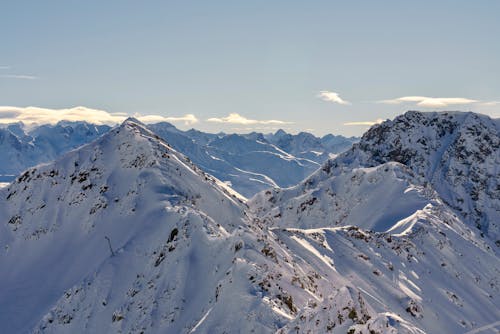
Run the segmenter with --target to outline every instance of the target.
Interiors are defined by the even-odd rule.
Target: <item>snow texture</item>
[[[283,333],[473,333],[497,328],[500,315],[500,263],[498,254],[499,190],[499,122],[473,113],[426,113],[410,112],[371,128],[357,145],[327,162],[303,182],[287,189],[266,189],[248,201],[216,177],[211,176],[136,119],[129,119],[89,144],[64,154],[55,162],[28,169],[0,191],[0,285],[0,329],[7,333]],[[192,130],[191,134],[206,145],[215,142],[225,160],[249,139],[257,153],[262,145],[259,134],[227,138],[215,137]],[[279,131],[266,140],[284,160],[294,150],[294,160],[301,145],[286,146]]]

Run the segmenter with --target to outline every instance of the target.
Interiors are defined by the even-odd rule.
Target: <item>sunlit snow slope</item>
[[[0,285],[0,330],[7,333],[328,333],[464,333],[485,327],[494,330],[500,318],[500,262],[496,240],[500,221],[498,121],[472,113],[426,113],[410,112],[371,128],[352,149],[331,160],[304,181],[291,188],[265,190],[247,202],[236,192],[202,170],[139,122],[131,118],[94,142],[66,154],[55,162],[30,169],[0,191]]]

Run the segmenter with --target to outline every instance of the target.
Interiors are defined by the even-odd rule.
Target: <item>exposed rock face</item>
[[[205,172],[138,121],[130,119],[93,142],[63,156],[55,162],[29,169],[0,192],[0,303],[0,328],[2,332],[64,333],[73,332],[106,333],[386,333],[449,333],[466,332],[498,321],[500,298],[500,257],[493,239],[498,231],[498,121],[470,113],[409,113],[370,129],[357,146],[325,164],[305,181],[289,189],[268,189],[248,201],[224,183]]]
[[[388,121],[372,128],[363,136],[358,148],[368,153],[371,157],[365,163],[379,164],[390,161],[399,162],[407,166],[425,181],[429,182],[444,202],[453,208],[468,222],[476,226],[495,240],[500,239],[500,222],[499,218],[500,204],[500,121],[491,119],[486,116],[470,113],[451,112],[447,113],[423,113],[410,111],[392,121]]]
[[[403,178],[420,189],[420,194],[430,193],[422,189],[428,189],[444,203],[455,211],[467,223],[488,235],[495,241],[500,239],[500,139],[499,135],[500,121],[491,119],[487,116],[470,113],[453,112],[437,113],[425,113],[410,111],[394,119],[372,127],[353,148],[334,159],[329,160],[320,170],[292,190],[278,190],[270,196],[291,198],[315,188],[319,182],[332,182],[331,197],[335,197],[338,192],[341,198],[345,198],[345,192],[351,192],[348,180],[344,180],[342,190],[337,191],[340,180],[331,178],[335,176],[346,179],[351,177],[359,182],[362,175],[373,175],[375,170],[396,168],[408,176]],[[349,203],[328,202],[343,207],[340,211],[350,210],[357,199],[348,197]],[[330,210],[336,212],[327,212],[330,217],[338,215],[339,210]],[[382,195],[381,189],[373,190],[375,197]],[[371,188],[384,181],[378,178]],[[372,168],[367,171],[362,168]]]
[[[265,135],[261,133],[239,134],[211,134],[194,130],[182,131],[166,121],[145,126],[154,132],[178,151],[189,157],[199,168],[229,184],[242,195],[249,197],[269,187],[286,187],[294,185],[309,175],[333,155],[346,150],[360,138],[328,135],[322,138],[303,132],[297,135],[288,134],[282,130],[274,134]],[[71,150],[88,143],[109,131],[112,127],[105,125],[97,125],[84,122],[72,122],[62,121],[55,125],[41,125],[28,130],[20,123],[6,125],[0,129],[0,154],[3,158],[0,162],[0,182],[11,182],[17,174],[35,165],[52,161]]]

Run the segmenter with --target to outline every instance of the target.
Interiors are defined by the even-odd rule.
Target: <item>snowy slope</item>
[[[480,229],[495,241],[500,238],[500,139],[499,135],[500,121],[479,114],[458,112],[436,113],[407,112],[403,115],[373,127],[364,134],[361,141],[348,151],[329,161],[302,183],[289,189],[278,189],[259,194],[253,201],[258,209],[268,212],[272,210],[274,215],[284,215],[278,221],[290,221],[289,225],[306,220],[310,210],[305,209],[310,201],[321,210],[312,210],[313,214],[322,214],[331,218],[330,226],[354,223],[359,226],[380,231],[385,230],[372,226],[379,215],[377,211],[383,211],[384,215],[395,214],[388,226],[397,221],[399,217],[409,214],[422,207],[428,201],[437,196],[469,224]],[[367,221],[359,222],[348,219],[351,211],[367,216],[367,209],[372,212]],[[323,223],[312,216],[302,227],[314,227]],[[391,200],[383,200],[380,194],[384,194]],[[297,213],[294,219],[286,218]],[[278,200],[281,205],[274,205]]]
[[[282,130],[279,130],[273,134],[265,135],[265,139],[270,143],[275,145],[281,149],[297,157],[308,159],[321,163],[332,156],[343,152],[351,147],[355,143],[359,141],[359,138],[355,137],[351,137],[335,136],[331,134],[325,136],[321,138],[316,137],[308,132],[301,132],[295,135],[289,134]]]
[[[243,195],[249,197],[269,187],[288,187],[300,182],[314,171],[333,154],[348,149],[356,139],[330,135],[321,139],[307,133],[296,135],[290,135],[283,132],[289,140],[286,147],[295,153],[284,150],[266,139],[262,133],[238,134],[212,134],[194,130],[182,131],[169,123],[161,122],[146,126],[168,142],[177,150],[187,156],[198,166],[206,172],[226,182]],[[51,161],[72,149],[88,143],[109,131],[110,127],[105,125],[95,125],[84,122],[72,122],[62,121],[55,125],[40,125],[28,131],[21,123],[7,125],[0,129],[0,154],[5,158],[0,163],[0,182],[7,182],[26,169],[38,164]]]
[[[410,111],[392,121],[388,121],[372,128],[363,137],[359,149],[369,154],[369,160],[361,163],[372,165],[388,161],[397,161],[408,166],[425,181],[429,182],[443,200],[469,223],[474,225],[495,240],[500,240],[500,132],[500,119],[491,119],[486,116],[469,112],[423,113]]]
[[[54,163],[38,166],[25,172],[6,188],[0,190],[0,219],[1,271],[0,284],[8,288],[0,290],[0,321],[2,332],[25,332],[62,333],[75,332],[98,333],[122,332],[183,333],[246,332],[273,333],[289,321],[327,286],[307,263],[294,263],[292,255],[283,248],[272,232],[262,228],[247,215],[241,196],[210,175],[206,174],[137,121],[131,119],[92,143],[70,152]]]
[[[408,155],[422,157],[411,163],[400,157],[411,146],[403,144],[396,155],[384,139],[377,144],[371,131],[386,133],[404,143],[413,132],[425,133],[428,147],[441,148],[452,146],[451,135],[433,137],[434,130],[446,125],[450,114],[424,114],[417,117],[410,113],[384,124],[384,131],[373,128],[349,151],[326,163],[315,173],[295,187],[263,191],[248,202],[221,181],[207,174],[138,121],[131,119],[92,143],[66,154],[54,163],[38,166],[19,176],[14,183],[0,190],[0,267],[2,271],[0,297],[0,328],[2,332],[67,333],[366,333],[464,333],[486,326],[494,328],[500,317],[500,263],[498,249],[489,233],[482,234],[462,211],[453,206],[443,194],[455,195],[461,188],[435,186],[430,175],[441,175],[445,164],[435,162],[440,155],[431,150]],[[485,132],[492,138],[499,135],[488,126],[496,122],[480,116],[452,113],[452,117],[458,125],[452,132],[469,127],[467,119],[485,121],[480,134],[465,129],[461,136],[473,149]],[[496,167],[477,159],[458,161],[450,171],[460,170],[461,162],[476,173],[494,173]],[[489,188],[478,188],[483,207],[495,207],[495,197],[489,198]],[[498,211],[489,211],[490,218],[497,222]],[[401,119],[409,124],[396,130]],[[432,173],[426,174],[428,166],[435,166]],[[420,117],[436,119],[425,123]],[[260,141],[260,136],[244,139]],[[445,181],[453,177],[448,171]]]
[[[437,196],[432,189],[419,185],[410,170],[404,165],[392,161],[375,167],[365,168],[357,168],[345,171],[334,177],[328,177],[323,170],[319,170],[304,182],[292,188],[269,190],[261,193],[252,199],[251,205],[259,216],[269,224],[284,227],[313,228],[329,226],[352,225],[379,232],[386,232],[397,222],[430,204],[436,204]]]
[[[308,133],[301,133],[297,135],[288,134],[282,130],[273,135],[265,135],[255,132],[247,134],[209,134],[194,130],[184,131],[179,130],[169,123],[161,123],[147,125],[150,129],[168,142],[176,149],[188,156],[197,165],[205,171],[228,183],[236,190],[246,197],[250,197],[262,190],[272,187],[288,187],[296,184],[312,173],[333,154],[341,152],[349,148],[356,139],[339,136],[328,136],[324,146],[322,140]],[[277,140],[281,135],[288,139],[281,141]]]
[[[352,149],[329,161],[319,170],[297,186],[286,189],[270,189],[255,196],[249,204],[262,223],[280,233],[280,239],[298,256],[314,266],[321,273],[321,267],[330,267],[362,291],[361,295],[375,310],[371,317],[377,319],[374,323],[364,319],[356,330],[378,330],[376,326],[394,323],[395,315],[415,327],[408,332],[418,329],[431,333],[459,333],[492,323],[500,317],[500,293],[499,289],[500,263],[495,227],[500,220],[498,188],[499,174],[498,120],[470,113],[425,113],[409,112],[392,120],[371,128]],[[315,310],[305,310],[304,315],[285,327],[283,332],[323,332],[335,325],[341,333],[350,328],[336,314],[339,310],[329,304]],[[471,218],[483,217],[482,233]],[[384,318],[383,314],[390,314],[391,320]],[[454,204],[452,199],[463,198]]]
[[[421,333],[416,329],[429,333],[461,333],[496,322],[500,313],[500,265],[497,252],[490,243],[468,229],[449,212],[444,214],[442,208],[429,206],[410,217],[411,226],[402,233],[378,233],[360,229],[354,226],[303,230],[290,228],[277,230],[280,238],[296,255],[309,263],[324,276],[343,276],[358,292],[351,298],[363,300],[363,304],[370,306],[372,310],[366,312],[370,318],[362,320],[358,306],[356,318],[359,323],[354,327],[366,334],[371,329],[379,333],[389,333],[388,324],[404,325],[399,331]],[[282,332],[305,333],[309,330],[313,332],[327,332],[326,328],[336,328],[335,333],[346,333],[352,325],[347,314],[338,315],[345,306],[345,301],[337,308],[331,307],[340,302],[335,296],[314,309],[304,309],[302,314],[284,328]],[[336,278],[327,278],[335,285]]]
[[[0,213],[2,222],[0,237],[3,253],[0,259],[2,273],[1,283],[10,288],[0,292],[3,308],[0,314],[0,322],[10,330],[18,330],[23,326],[33,326],[37,316],[42,316],[64,291],[92,272],[111,255],[104,237],[108,236],[114,249],[118,250],[133,239],[143,229],[148,229],[150,224],[160,224],[167,215],[166,206],[196,206],[200,214],[216,220],[222,229],[230,231],[242,223],[244,206],[236,193],[192,165],[189,160],[158,139],[151,133],[133,121],[128,121],[118,128],[110,132],[96,142],[69,153],[55,163],[30,169],[23,174],[12,184],[1,190],[2,199]]]

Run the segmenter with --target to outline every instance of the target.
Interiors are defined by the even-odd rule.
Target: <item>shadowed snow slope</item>
[[[286,325],[312,298],[320,300],[322,292],[334,290],[304,261],[294,261],[293,255],[281,247],[273,232],[262,228],[248,217],[240,195],[197,167],[137,121],[130,119],[96,141],[66,154],[54,163],[38,166],[25,172],[6,188],[0,190],[3,199],[0,205],[1,285],[7,288],[0,290],[0,325],[2,332],[66,333],[70,332],[105,333],[131,332],[136,333],[218,333],[247,332],[272,333]],[[340,276],[337,281],[343,287],[346,283]]]
[[[240,134],[208,134],[194,130],[184,131],[179,130],[169,123],[163,122],[147,126],[173,146],[177,150],[190,157],[194,163],[205,171],[228,183],[236,190],[246,197],[250,197],[262,190],[272,187],[286,187],[294,185],[301,181],[313,172],[332,155],[346,150],[359,138],[347,138],[340,136],[329,135],[322,138],[318,138],[309,133],[289,134],[281,130],[273,134],[264,135],[260,133]]]
[[[483,115],[457,112],[435,113],[423,113],[410,111],[394,119],[372,127],[352,149],[329,161],[317,172],[300,184],[292,188],[261,193],[253,199],[254,206],[279,216],[280,225],[323,226],[328,216],[330,226],[352,224],[377,231],[384,231],[402,218],[432,202],[437,197],[470,225],[478,228],[494,240],[500,240],[500,121]],[[322,221],[310,216],[312,211],[316,214],[322,214]],[[317,206],[319,210],[310,210],[311,205]],[[277,207],[273,202],[280,203]]]
[[[29,169],[0,192],[0,285],[0,330],[7,333],[329,333],[462,333],[498,322],[500,299],[500,261],[494,239],[495,223],[499,221],[498,192],[498,129],[496,121],[472,113],[409,113],[368,130],[360,144],[329,162],[300,184],[288,189],[268,189],[246,203],[239,194],[204,172],[137,121],[131,118],[94,142],[68,153],[53,163]],[[458,151],[467,150],[463,158]]]
[[[250,207],[263,225],[271,227],[294,254],[317,268],[330,267],[357,287],[378,315],[351,328],[361,331],[379,330],[381,324],[395,322],[394,317],[403,317],[405,325],[398,330],[406,332],[406,323],[428,332],[458,333],[494,322],[499,315],[499,287],[500,263],[498,255],[498,224],[500,220],[499,153],[498,120],[471,113],[429,113],[409,112],[392,120],[372,127],[352,149],[327,162],[323,167],[297,186],[285,189],[271,189],[260,193],[249,201]],[[340,332],[350,328],[341,321],[346,316],[330,305],[324,305],[314,311],[308,310],[285,327],[287,331],[313,332],[345,326]]]
[[[286,187],[294,185],[309,175],[334,154],[345,151],[360,138],[327,135],[321,139],[308,133],[301,133],[297,135],[288,134],[282,130],[272,134],[265,135],[261,133],[237,134],[211,134],[195,130],[183,131],[166,122],[154,123],[146,127],[154,132],[178,151],[189,157],[199,168],[227,183],[244,196],[249,197],[269,187]],[[21,123],[0,125],[0,166],[0,182],[11,182],[16,175],[29,168],[41,163],[46,163],[56,159],[66,152],[93,141],[111,129],[108,125],[96,125],[81,121],[77,122],[62,121],[54,125],[42,125],[29,129]]]
[[[163,227],[169,232],[184,213],[172,213],[172,207],[196,208],[196,214],[207,221],[216,221],[221,230],[230,232],[244,222],[243,205],[237,193],[226,187],[214,178],[202,172],[186,158],[172,149],[135,121],[129,120],[97,141],[67,154],[55,163],[30,169],[1,191],[3,199],[0,205],[0,215],[7,224],[2,224],[0,237],[3,253],[0,259],[2,274],[1,280],[10,289],[3,289],[0,293],[2,308],[0,323],[11,332],[30,325],[68,288],[98,268],[111,254],[105,237],[109,238],[113,249],[117,251],[134,240],[136,236]]]

